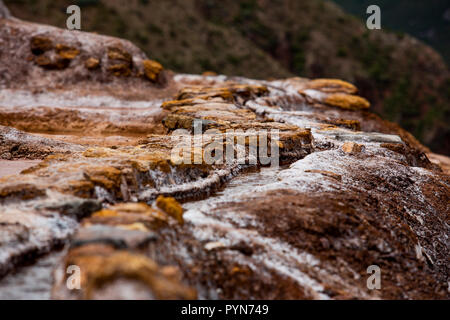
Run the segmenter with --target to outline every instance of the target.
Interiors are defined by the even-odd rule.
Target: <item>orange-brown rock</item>
[[[53,43],[51,39],[47,37],[41,36],[36,36],[31,39],[31,43],[30,48],[31,46],[31,51],[36,55],[40,55],[49,50],[53,49]]]
[[[105,298],[107,297],[112,298],[117,297],[118,292],[114,292],[114,286],[117,281],[124,279],[125,281],[124,286],[127,282],[133,287],[137,286],[146,292],[142,295],[136,294],[136,297],[151,299],[196,299],[196,291],[179,282],[177,275],[172,272],[168,273],[165,268],[160,266],[152,260],[142,255],[119,250],[113,250],[109,247],[104,245],[86,245],[81,247],[71,250],[65,261],[65,267],[73,265],[79,266],[81,273],[81,288],[80,293],[82,298],[87,299]],[[111,292],[107,289],[111,285]]]
[[[156,205],[162,210],[172,217],[176,219],[180,224],[184,224],[183,215],[183,209],[181,205],[172,197],[165,197],[161,195],[156,199]]]
[[[95,184],[91,181],[83,180],[69,180],[66,185],[62,186],[57,186],[56,189],[63,193],[73,194],[74,195],[78,197],[86,198],[90,198],[93,196]]]
[[[58,55],[59,54],[62,59],[72,60],[76,58],[80,53],[80,50],[74,47],[69,46],[64,44],[58,44],[54,47]]]
[[[100,64],[100,60],[92,57],[89,57],[85,62],[85,67],[90,70],[94,70],[98,68],[99,68]]]
[[[109,71],[116,76],[123,76],[127,77],[131,75],[133,63],[131,54],[123,48],[119,47],[109,47],[107,53],[108,58],[109,62],[108,71]]]
[[[161,105],[161,109],[162,108],[169,111],[173,108],[176,107],[193,105],[198,104],[200,99],[196,98],[198,99],[194,99],[174,100],[166,101]]]
[[[363,145],[352,142],[347,142],[342,145],[342,150],[346,153],[358,153],[362,151],[364,147],[363,146]]]
[[[67,68],[69,66],[70,60],[59,57],[52,55],[41,55],[37,57],[36,57],[34,61],[39,66],[46,69],[53,70],[55,69],[60,70]]]
[[[144,73],[146,78],[153,82],[157,82],[159,75],[163,69],[162,65],[156,61],[152,60],[145,60],[141,63],[143,63],[144,69]]]
[[[361,97],[354,95],[338,93],[334,93],[327,96],[324,102],[329,105],[337,107],[344,109],[355,110],[367,109],[370,107],[370,103],[365,99]]]
[[[185,88],[181,90],[178,94],[176,98],[178,100],[190,99],[190,98],[206,96],[211,98],[212,97],[221,97],[227,100],[232,96],[236,97],[247,98],[264,95],[268,93],[267,87],[262,85],[252,85],[232,84],[225,87],[210,87],[194,86]]]
[[[361,124],[359,120],[339,119],[333,120],[335,119],[328,121],[327,122],[337,126],[350,129],[356,131],[360,131],[361,129]]]
[[[41,189],[36,186],[31,184],[21,183],[22,184],[10,185],[4,185],[0,187],[0,201],[3,200],[12,199],[16,198],[22,200],[28,200],[43,196],[46,194],[45,190]]]
[[[130,65],[129,65],[125,63],[118,63],[120,64],[115,64],[108,67],[107,69],[113,74],[118,77],[121,76],[127,77],[131,75],[131,72]]]
[[[115,60],[122,61],[129,65],[131,65],[132,61],[132,57],[131,54],[124,49],[120,47],[109,47],[108,50],[108,58],[111,60]]]
[[[341,93],[354,94],[357,92],[357,88],[353,84],[337,79],[316,79],[309,81],[306,85],[307,88],[312,89],[319,90],[323,92],[332,93]]]
[[[120,183],[121,171],[113,167],[92,166],[85,169],[84,172],[89,180],[95,184],[103,187],[109,190],[116,188]]]
[[[115,152],[112,149],[108,148],[89,148],[81,154],[84,155],[82,156],[89,158],[100,158],[109,157],[113,156]]]
[[[166,214],[156,209],[154,209],[143,203],[124,203],[115,205],[94,213],[91,217],[84,220],[83,225],[99,224],[113,226],[120,228],[131,229],[137,229],[149,231],[150,230],[157,230],[162,227],[167,226],[168,222]]]
[[[216,72],[212,71],[206,71],[201,74],[204,76],[217,76],[218,74]]]

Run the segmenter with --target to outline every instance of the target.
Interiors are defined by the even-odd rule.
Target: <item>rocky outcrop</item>
[[[10,81],[0,95],[0,150],[6,160],[41,159],[39,163],[19,173],[0,177],[0,276],[16,277],[11,272],[63,246],[62,257],[47,267],[52,269],[54,281],[51,297],[57,299],[301,299],[448,299],[448,226],[450,183],[448,174],[428,159],[425,148],[402,129],[370,113],[368,101],[358,95],[356,86],[339,80],[293,78],[268,81],[212,75],[169,75],[161,82],[162,67],[156,62],[150,61],[132,45],[121,40],[80,33],[73,33],[9,19],[0,36],[20,53],[13,58],[1,54]],[[382,273],[382,291],[367,288],[367,267],[378,265]],[[80,290],[70,290],[68,267],[80,268]],[[0,281],[0,286],[20,296],[14,283],[9,287]],[[23,66],[33,71],[22,75],[19,71]],[[72,76],[81,81],[68,87]],[[19,58],[26,50],[30,60]],[[10,37],[12,29],[21,37]]]
[[[147,253],[155,250],[155,243],[158,238],[158,234],[154,232],[174,224],[176,220],[171,220],[170,215],[141,203],[128,203],[114,206],[95,213],[89,218],[84,220],[82,226],[74,237],[67,255],[61,265],[55,271],[55,278],[56,282],[53,291],[53,297],[59,299],[188,299],[195,299],[196,291],[180,283],[181,275],[177,267],[165,266],[159,266]],[[82,272],[80,283],[82,290],[70,290],[66,284],[69,277],[65,271],[70,266],[78,266]],[[129,290],[129,294],[122,293],[125,289]]]
[[[1,23],[0,37],[2,41],[3,64],[0,79],[0,86],[5,87],[17,86],[26,87],[48,86],[55,87],[63,85],[79,85],[83,83],[123,83],[125,78],[134,78],[130,81],[127,79],[127,85],[150,87],[154,84],[164,85],[166,78],[161,64],[148,59],[142,51],[128,41],[76,31],[63,30],[53,27],[22,22],[16,19],[5,19]],[[146,79],[148,83],[139,80]]]

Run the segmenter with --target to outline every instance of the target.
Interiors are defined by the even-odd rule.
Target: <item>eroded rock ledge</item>
[[[53,28],[9,19],[1,19],[0,41],[6,53],[0,56],[4,71],[0,77],[0,156],[6,160],[41,159],[40,163],[17,174],[0,177],[0,277],[64,245],[66,251],[54,268],[53,298],[60,299],[191,299],[195,298],[246,299],[375,299],[448,298],[449,174],[427,158],[427,150],[408,133],[370,113],[368,101],[357,95],[357,87],[339,80],[297,78],[269,81],[219,76],[175,75],[149,59],[130,43],[117,39]],[[180,140],[173,133],[182,128],[196,142],[194,133],[200,123],[202,132],[215,130],[208,138],[234,130],[221,144],[225,149],[233,140],[232,152],[243,154],[244,163],[217,158],[213,163],[204,160],[205,141],[198,141],[198,148],[188,148],[187,158],[194,159],[199,155],[200,163],[182,163],[173,153]],[[268,134],[267,144],[279,147],[280,167],[267,167],[257,159],[252,162],[248,139],[239,140],[239,131],[279,131],[279,140]],[[367,290],[367,268],[376,264],[382,269],[382,290]],[[69,290],[66,285],[69,274],[64,271],[71,265],[80,266],[82,290]]]

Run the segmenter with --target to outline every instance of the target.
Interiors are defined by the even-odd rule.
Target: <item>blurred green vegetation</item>
[[[346,11],[359,17],[365,21],[367,17],[366,10],[369,5],[375,4],[380,7],[382,15],[382,27],[410,34],[435,48],[444,57],[448,65],[450,62],[450,1],[446,0],[410,1],[412,0],[379,0],[375,1],[371,0],[331,0],[342,6]]]

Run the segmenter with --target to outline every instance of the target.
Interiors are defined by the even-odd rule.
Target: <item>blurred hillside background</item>
[[[160,61],[164,66],[177,72],[200,73],[206,71],[264,79],[297,76],[315,78],[319,77],[340,78],[354,83],[372,103],[372,111],[387,119],[397,122],[435,152],[450,155],[450,81],[448,65],[450,58],[450,2],[446,0],[413,1],[407,0],[338,0],[332,1],[312,0],[29,0],[6,0],[5,2],[16,17],[26,20],[49,24],[64,28],[67,17],[65,12],[68,5],[77,3],[82,9],[82,30],[127,38],[143,49],[151,58]],[[381,6],[383,31],[369,30],[365,27],[366,9],[370,3]]]

